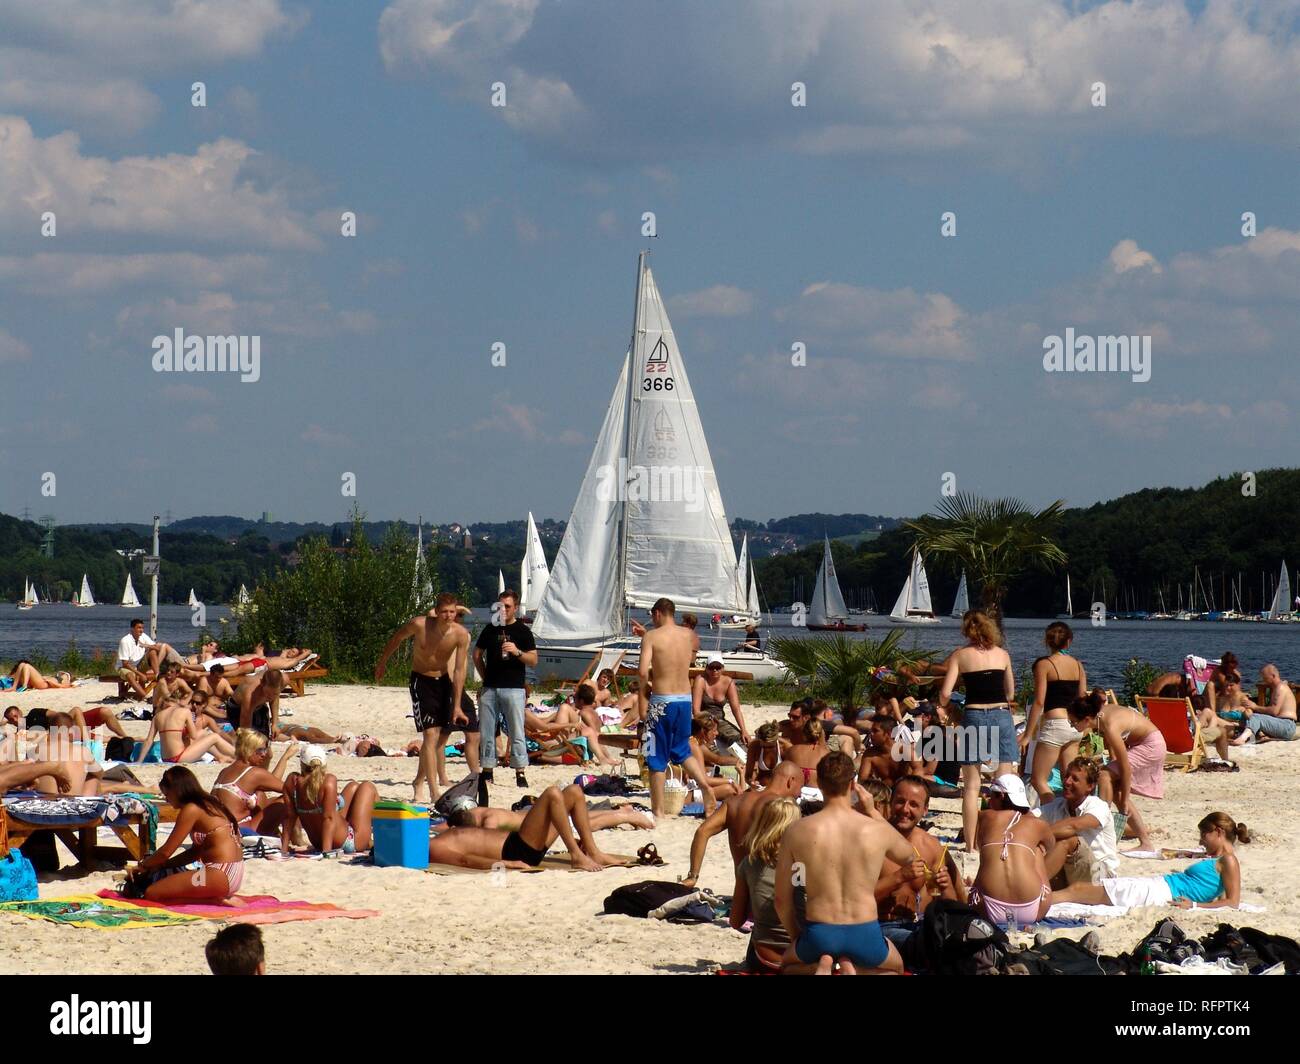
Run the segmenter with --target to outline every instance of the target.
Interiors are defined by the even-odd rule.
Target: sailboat
[[[432,583],[427,571],[427,564],[424,553],[422,535],[422,517],[417,526],[417,545],[413,578],[412,595],[413,600],[418,601],[422,598],[427,602],[431,602],[433,595]]]
[[[920,624],[925,623],[938,623],[938,619],[934,614],[929,591],[928,578],[919,554],[919,549],[913,548],[911,571],[891,612],[890,619],[896,623]]]
[[[1067,571],[1066,607],[1064,613],[1057,615],[1056,619],[1069,621],[1073,617],[1072,595],[1070,578]]]
[[[504,593],[506,589],[505,579],[502,571],[499,568],[498,575],[498,596]]]
[[[1283,562],[1277,587],[1267,618],[1270,623],[1286,623],[1292,621],[1291,608],[1291,596],[1289,575],[1287,565]]]
[[[23,597],[16,606],[21,610],[29,610],[39,603],[35,588],[25,577],[24,584],[25,584]]]
[[[241,606],[245,606],[249,605],[251,601],[251,597],[245,585],[242,582],[237,596],[236,605]]]
[[[679,612],[744,614],[748,606],[736,579],[737,559],[700,415],[660,292],[643,251],[638,260],[633,331],[620,374],[550,576],[534,616],[539,679],[580,677],[596,653],[626,651],[625,665],[638,661],[639,641],[627,634],[632,609],[647,609],[662,596],[673,600]],[[724,667],[751,675],[756,682],[784,676],[784,665],[763,651],[723,650]],[[691,463],[685,466],[655,465],[655,461]]]
[[[74,605],[83,608],[92,607],[96,605],[88,580],[88,574],[83,574],[83,579],[79,595],[74,600]]]
[[[520,609],[527,616],[531,616],[536,610],[541,600],[550,575],[549,569],[538,530],[531,512],[528,512],[527,522],[525,555],[521,562],[519,591],[521,596]]]
[[[128,572],[128,579],[121,600],[120,605],[125,608],[139,608],[141,604],[134,589],[131,576]]]
[[[201,605],[200,601],[197,598],[194,589],[191,587],[189,594],[187,605],[192,608]]]
[[[824,550],[822,562],[819,568],[812,601],[809,607],[807,629],[813,631],[866,631],[866,624],[847,624],[848,613],[836,575],[829,539],[824,536]]]
[[[966,574],[963,569],[950,617],[960,619],[970,610]]]
[[[756,625],[761,623],[761,611],[759,607],[756,582],[753,577],[752,562],[749,556],[747,534],[743,535],[735,574],[739,599],[746,601],[746,609],[743,614],[733,614],[713,622],[710,627],[719,630],[743,630],[752,624]]]

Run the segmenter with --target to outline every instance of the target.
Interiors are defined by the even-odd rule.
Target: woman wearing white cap
[[[736,743],[748,747],[751,738],[742,714],[738,689],[734,679],[724,673],[724,660],[720,654],[714,653],[708,657],[704,673],[696,676],[692,686],[693,716],[705,714],[718,721],[718,735],[725,745]],[[725,710],[729,706],[738,726],[733,726],[725,717]]]
[[[979,813],[977,831],[980,859],[979,869],[970,894],[971,904],[999,926],[1013,921],[1022,928],[1046,916],[1051,894],[1045,863],[1056,842],[1052,827],[1030,812],[1030,804],[1024,782],[1013,773],[997,777],[990,787],[989,806]]]
[[[300,822],[313,847],[323,853],[341,848],[346,853],[369,850],[372,846],[371,822],[377,793],[374,783],[352,781],[339,794],[337,777],[324,771],[329,756],[321,746],[308,745],[299,755],[302,772],[290,774],[285,782],[284,791],[289,800],[289,810],[282,831],[282,853],[289,853],[296,825]]]

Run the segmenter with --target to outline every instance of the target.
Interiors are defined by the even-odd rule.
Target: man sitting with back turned
[[[837,963],[842,974],[901,973],[904,965],[896,948],[885,940],[878,922],[875,889],[884,859],[888,858],[900,866],[911,862],[913,849],[889,823],[869,815],[865,808],[854,810],[850,797],[854,776],[853,761],[844,754],[834,753],[826,755],[817,766],[817,781],[825,801],[823,809],[792,824],[784,836],[776,874],[776,907],[794,945],[783,960],[783,973],[829,975]],[[793,892],[798,884],[806,887],[806,925],[799,927]]]

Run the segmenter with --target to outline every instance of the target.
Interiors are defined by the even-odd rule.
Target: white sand
[[[499,886],[490,875],[445,876],[338,861],[248,861],[242,892],[379,910],[381,917],[263,926],[271,973],[702,973],[743,959],[747,937],[724,927],[671,925],[657,921],[601,916],[604,897],[617,886],[647,879],[675,879],[686,872],[695,819],[663,818],[654,832],[619,830],[598,833],[597,841],[606,852],[631,854],[652,840],[668,864],[661,868],[609,869],[596,874],[561,871],[507,875]],[[1107,953],[1131,949],[1160,916],[1172,913],[1196,936],[1226,920],[1300,938],[1299,870],[1300,807],[1294,776],[1300,745],[1271,742],[1241,756],[1241,773],[1168,774],[1164,801],[1141,800],[1157,846],[1196,846],[1196,820],[1217,808],[1250,825],[1257,841],[1238,848],[1243,870],[1243,900],[1269,908],[1266,914],[1137,910],[1098,928]],[[206,973],[203,947],[218,925],[209,921],[187,927],[109,932],[74,928],[0,915],[0,973]],[[375,735],[386,748],[399,748],[415,736],[404,688],[308,684],[306,698],[285,700],[295,713],[289,721],[334,731]],[[409,799],[417,759],[332,757],[328,768],[342,780],[370,779],[383,797]],[[92,705],[113,692],[110,685],[94,684],[74,690],[11,695],[20,708]],[[734,886],[725,835],[711,841],[700,885],[728,895]],[[114,874],[105,872],[41,882],[41,898],[90,893],[113,885]],[[528,771],[531,794],[547,785],[571,783],[579,768],[533,766]],[[497,769],[491,804],[507,807],[522,796],[509,769]],[[1125,859],[1123,875],[1157,875],[1189,864]],[[745,707],[750,727],[783,714],[784,707]],[[941,812],[936,831],[954,834],[960,817]],[[146,765],[137,774],[155,786],[164,766]],[[210,786],[220,766],[194,766],[200,779]],[[126,730],[142,738],[148,724],[127,721]],[[450,761],[452,780],[464,776],[464,762]],[[934,809],[955,809],[955,802],[936,802]]]

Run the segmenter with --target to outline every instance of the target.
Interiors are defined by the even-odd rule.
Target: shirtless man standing
[[[662,816],[665,774],[669,764],[681,765],[700,789],[707,816],[712,814],[717,802],[708,783],[703,764],[691,751],[692,700],[689,670],[696,653],[694,634],[676,623],[675,605],[669,598],[659,598],[651,609],[654,626],[642,636],[639,663],[640,686],[638,696],[638,713],[646,723],[646,763],[650,770],[652,812],[655,817]],[[647,703],[646,690],[653,690]]]
[[[464,690],[469,658],[469,632],[459,621],[460,609],[456,595],[442,592],[429,614],[415,617],[396,631],[385,646],[375,669],[375,681],[382,681],[390,657],[406,639],[413,639],[413,655],[409,689],[416,729],[424,735],[419,757],[420,763],[414,782],[414,797],[418,802],[422,784],[427,783],[430,803],[438,799],[436,754],[453,731],[462,730],[466,735],[466,757],[471,775],[479,772],[478,722],[475,706]]]
[[[783,837],[776,873],[775,905],[793,944],[783,960],[783,973],[830,975],[837,962],[842,974],[901,973],[904,965],[896,948],[884,938],[878,922],[875,890],[884,859],[906,866],[913,858],[913,849],[890,824],[852,807],[850,797],[854,775],[853,759],[837,752],[825,756],[817,767],[817,781],[826,803],[821,811],[793,823]],[[793,899],[796,884],[806,887],[806,923],[801,928]]]
[[[1230,745],[1244,745],[1248,740],[1248,736],[1259,738],[1260,734],[1269,739],[1293,740],[1296,736],[1297,722],[1297,711],[1296,698],[1289,684],[1282,679],[1275,664],[1267,664],[1260,671],[1261,682],[1270,688],[1269,706],[1261,706],[1248,699],[1244,710],[1245,720],[1243,731]]]
[[[744,843],[751,825],[761,809],[766,803],[779,798],[798,798],[803,782],[802,770],[792,762],[786,761],[775,766],[769,786],[762,790],[752,789],[719,802],[715,810],[699,827],[693,836],[690,852],[690,868],[682,882],[685,886],[694,887],[702,869],[702,865],[709,839],[725,830],[727,831],[733,865],[738,864],[746,854]]]

